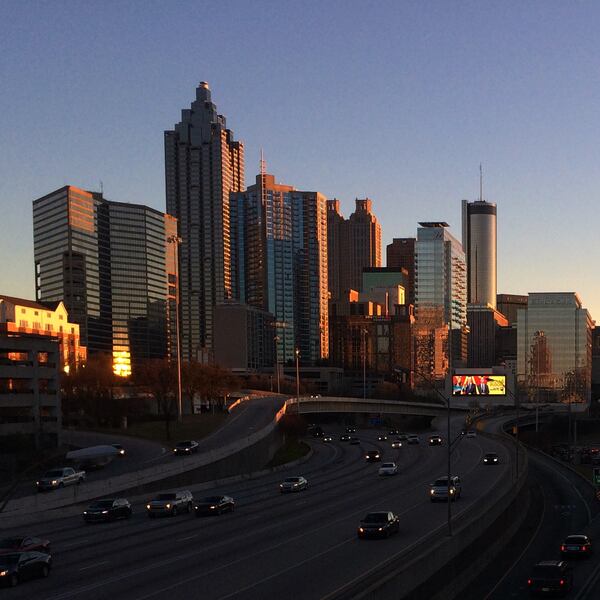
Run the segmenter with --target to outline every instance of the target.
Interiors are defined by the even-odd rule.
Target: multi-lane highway
[[[188,514],[151,520],[146,517],[142,501],[135,503],[132,520],[85,526],[78,516],[53,521],[30,532],[49,538],[52,542],[54,567],[49,579],[28,582],[5,592],[6,599],[40,597],[50,600],[124,598],[131,600],[182,598],[263,600],[267,598],[322,599],[378,566],[383,560],[403,550],[446,522],[446,503],[430,503],[429,483],[446,472],[446,446],[429,447],[423,434],[421,445],[392,450],[390,442],[377,442],[377,430],[359,430],[362,446],[353,446],[337,441],[342,430],[331,428],[335,441],[331,445],[313,439],[314,455],[300,467],[209,491],[233,496],[237,502],[235,513],[200,519]],[[508,465],[508,451],[497,441],[480,437],[462,440],[453,454],[453,471],[463,479],[463,497],[452,506],[455,514],[469,510],[475,500],[491,490]],[[356,524],[369,510],[391,510],[400,516],[400,533],[384,540],[357,540]],[[380,479],[377,474],[379,463],[365,463],[364,454],[367,449],[382,449],[384,460],[396,460],[401,474]],[[308,478],[309,489],[295,494],[280,495],[277,487],[283,476],[301,474]],[[500,466],[483,466],[482,455],[489,451],[500,454]]]

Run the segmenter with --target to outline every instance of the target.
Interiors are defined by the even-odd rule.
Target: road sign
[[[600,467],[594,467],[593,470],[593,475],[592,480],[595,486],[600,486]]]

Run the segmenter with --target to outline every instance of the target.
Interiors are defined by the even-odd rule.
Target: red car
[[[5,554],[19,552],[36,552],[50,553],[50,541],[44,539],[28,536],[14,536],[0,539],[0,554]]]

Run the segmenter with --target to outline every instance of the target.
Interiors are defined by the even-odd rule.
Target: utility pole
[[[175,235],[167,237],[167,242],[174,244],[174,265],[176,284],[175,288],[176,296],[175,300],[176,310],[176,343],[177,365],[177,378],[178,382],[177,393],[177,412],[178,422],[182,423],[182,382],[181,359],[180,326],[180,293],[179,270],[179,246],[182,242],[182,238]]]

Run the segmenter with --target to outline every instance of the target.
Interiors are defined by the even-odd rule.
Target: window
[[[26,314],[26,310],[25,308],[21,308],[21,312],[22,314]]]
[[[64,319],[63,315],[60,315],[58,316],[59,320],[64,320]]]
[[[39,311],[36,310],[35,312],[34,310],[34,314],[35,316],[39,316]]]
[[[23,328],[27,328],[28,326],[28,321],[26,320],[20,320],[19,323],[19,327]]]

